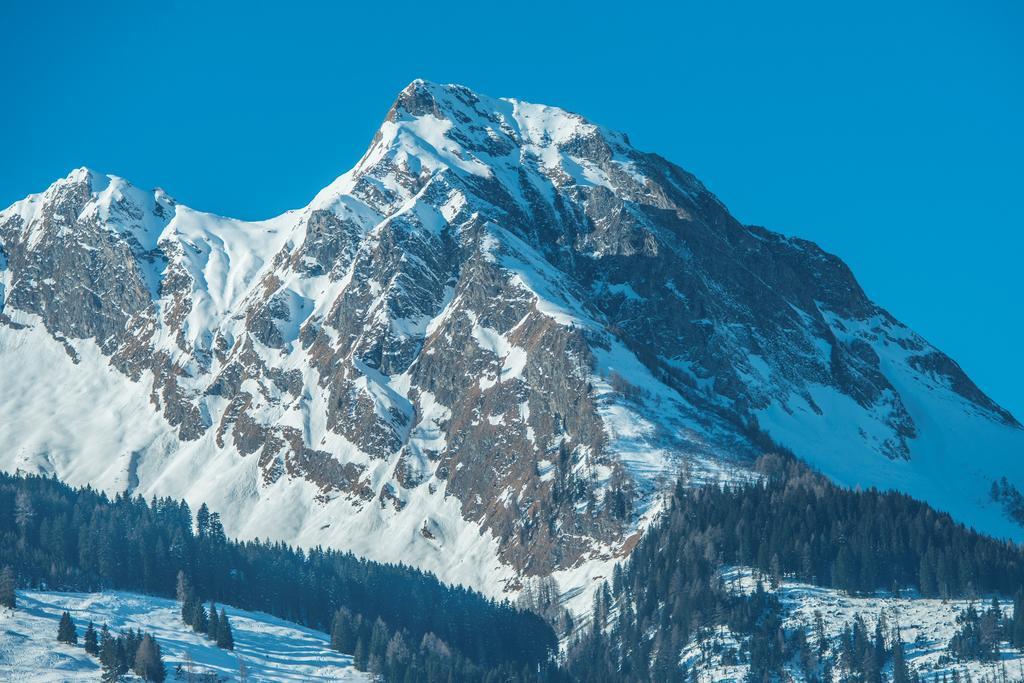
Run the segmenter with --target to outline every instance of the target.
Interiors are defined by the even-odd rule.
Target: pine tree
[[[617,563],[613,568],[612,592],[616,598],[621,594],[623,587],[623,572],[621,564]]]
[[[232,629],[225,610],[221,607],[220,615],[218,619],[219,626],[216,643],[218,647],[229,650],[233,650],[234,646],[233,634]]]
[[[675,672],[677,664],[676,663],[677,657],[672,651],[668,637],[659,637],[656,645],[657,649],[657,653],[651,666],[651,679],[655,681],[667,681],[671,680]]]
[[[353,656],[353,666],[360,671],[368,671],[367,652],[365,642],[361,636],[357,641]]]
[[[133,671],[145,680],[160,683],[165,679],[165,671],[159,646],[148,632],[142,638],[137,647],[134,659]]]
[[[349,653],[354,651],[357,635],[352,613],[346,608],[342,607],[336,611],[332,622],[331,637],[331,647],[340,652],[345,652]]]
[[[84,635],[84,646],[86,653],[93,656],[97,656],[100,652],[97,633],[95,629],[92,621],[90,621]]]
[[[189,622],[195,632],[203,634],[207,633],[208,629],[208,616],[205,608],[203,604],[197,600],[192,602],[192,610],[191,617]]]
[[[0,607],[5,607],[11,609],[16,609],[16,581],[14,573],[10,566],[6,566],[0,573]]]
[[[219,545],[226,543],[227,539],[219,513],[214,512],[210,514],[208,526],[208,536],[211,541],[216,544]]]
[[[1013,622],[1011,636],[1014,647],[1020,648],[1024,648],[1024,591],[1020,591],[1015,598],[1013,616]]]
[[[823,657],[827,651],[828,645],[828,639],[826,633],[823,616],[820,610],[815,610],[813,626],[815,642],[817,646],[817,652],[819,657]]]
[[[194,590],[187,576],[183,570],[179,570],[177,575],[176,592],[176,598],[181,604],[181,614],[183,623],[187,625],[193,625],[193,621],[195,614],[195,605],[196,601]]]
[[[905,658],[903,642],[901,636],[898,626],[894,628],[894,635],[892,643],[893,673],[893,683],[911,683],[912,679]]]
[[[880,683],[882,679],[881,674],[887,658],[887,650],[883,630],[885,623],[884,614],[880,614],[875,623],[874,636],[872,645],[870,646],[871,654],[868,659],[871,663],[870,667],[865,666],[865,675],[867,680],[876,683]]]
[[[387,626],[380,617],[375,622],[372,629],[370,643],[367,653],[367,660],[368,670],[374,673],[380,673],[390,636]]]
[[[205,538],[209,535],[210,529],[210,512],[206,503],[202,503],[197,512],[196,523],[197,536],[201,538]]]
[[[215,603],[211,601],[209,609],[208,627],[206,632],[209,638],[216,643],[218,640],[218,635],[219,619]]]
[[[35,515],[34,508],[29,493],[23,489],[18,491],[15,498],[15,521],[21,532],[22,541],[26,541],[28,537],[28,530]]]
[[[62,615],[58,626],[57,641],[72,645],[77,644],[77,634],[75,626],[69,612],[65,611]]]
[[[116,663],[117,655],[117,644],[105,623],[100,631],[100,649],[99,658],[102,666],[108,669],[113,668]]]

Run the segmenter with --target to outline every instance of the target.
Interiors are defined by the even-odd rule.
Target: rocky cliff
[[[230,533],[349,548],[376,559],[410,562],[494,594],[526,575],[559,572],[571,579],[627,550],[659,506],[659,492],[684,470],[693,484],[747,477],[746,464],[763,450],[783,445],[843,483],[902,489],[992,534],[1021,538],[1024,534],[987,495],[993,479],[1024,481],[1024,431],[947,357],[868,299],[844,263],[811,243],[739,223],[695,177],[657,155],[634,150],[627,137],[557,108],[486,97],[459,86],[415,81],[398,96],[362,160],[302,208],[259,223],[235,220],[191,210],[161,191],[141,191],[123,179],[82,168],[0,213],[0,442],[0,465],[132,493],[184,496],[220,511]]]

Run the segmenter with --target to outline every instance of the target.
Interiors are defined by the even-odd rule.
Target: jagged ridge
[[[118,178],[82,169],[0,213],[0,341],[3,384],[19,389],[3,403],[4,468],[51,471],[75,483],[208,500],[233,534],[337,545],[378,559],[408,561],[490,592],[515,585],[520,574],[553,572],[575,584],[630,547],[660,505],[658,492],[686,466],[693,482],[743,477],[751,458],[778,441],[843,483],[899,487],[994,534],[1022,536],[985,494],[995,477],[1021,478],[1024,431],[947,357],[868,300],[843,262],[810,243],[740,224],[696,178],[658,156],[635,150],[624,136],[557,108],[489,98],[462,87],[415,81],[399,95],[363,159],[301,209],[255,224],[196,212],[159,191],[145,192]]]

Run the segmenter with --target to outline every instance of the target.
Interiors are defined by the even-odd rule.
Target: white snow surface
[[[179,603],[165,599],[124,592],[70,593],[24,591],[17,594],[17,610],[0,609],[0,677],[4,680],[28,680],[36,682],[100,681],[101,667],[96,659],[86,654],[81,644],[85,629],[90,619],[98,632],[105,623],[114,635],[122,630],[139,629],[152,634],[159,644],[169,680],[173,680],[176,667],[185,663],[186,653],[192,658],[194,673],[214,673],[226,680],[237,680],[240,659],[244,662],[250,681],[370,681],[372,677],[353,668],[351,656],[331,650],[327,634],[264,614],[225,607],[232,628],[235,645],[234,651],[223,650],[182,623]],[[56,642],[57,625],[64,610],[69,612],[77,627],[80,645],[72,646]]]
[[[990,500],[991,484],[1000,476],[1024,486],[1024,430],[995,421],[976,406],[930,375],[915,370],[906,362],[909,354],[898,342],[903,338],[917,336],[904,326],[883,320],[845,320],[832,317],[835,336],[867,341],[881,360],[881,370],[899,393],[916,426],[919,435],[909,441],[910,459],[879,457],[878,451],[863,447],[865,441],[876,443],[892,437],[892,430],[869,409],[831,387],[816,384],[806,387],[818,410],[795,394],[785,403],[776,403],[758,414],[759,424],[772,436],[829,477],[849,487],[896,489],[922,500],[981,531],[997,537],[1024,541],[1024,529],[1008,517],[1000,504]]]
[[[964,681],[965,672],[975,681],[986,675],[991,680],[1002,680],[996,675],[1003,666],[1012,681],[1024,676],[1024,653],[1003,642],[1000,662],[939,662],[957,629],[956,618],[972,601],[964,599],[947,600],[920,597],[911,590],[900,595],[884,592],[868,596],[852,596],[841,590],[825,588],[785,579],[777,588],[772,588],[767,577],[760,577],[765,590],[777,594],[783,607],[783,628],[788,631],[805,629],[809,642],[814,643],[812,627],[816,611],[821,613],[827,637],[833,639],[859,614],[864,620],[869,632],[873,631],[879,617],[884,616],[886,627],[899,626],[907,662],[931,680],[934,675],[951,677],[956,670]],[[691,641],[680,655],[689,670],[696,668],[700,682],[739,682],[745,680],[748,669],[747,665],[727,665],[711,654],[716,643],[735,648],[736,637],[723,627],[708,636]],[[747,567],[736,567],[723,572],[722,578],[728,588],[745,594],[753,591],[759,573]],[[803,680],[797,662],[789,662],[786,669],[794,680]],[[987,610],[991,602],[991,595],[972,602],[979,611]],[[1013,615],[1013,600],[999,599],[1003,614]],[[884,673],[891,678],[891,662]]]
[[[228,408],[225,399],[204,395],[199,357],[208,356],[218,334],[230,345],[245,335],[245,314],[272,275],[289,312],[287,321],[276,321],[286,346],[281,351],[256,344],[256,353],[272,367],[301,374],[301,395],[295,399],[271,385],[243,387],[253,396],[252,413],[261,423],[296,427],[309,447],[329,452],[337,461],[365,466],[364,480],[376,495],[391,485],[405,507],[322,493],[311,481],[284,476],[266,485],[255,456],[243,457],[228,439],[218,446],[213,429],[195,441],[182,441],[149,400],[154,380],[150,372],[134,382],[114,369],[92,339],[66,340],[78,363],[36,318],[5,304],[10,270],[0,261],[0,311],[25,329],[0,328],[0,469],[55,474],[75,486],[184,498],[194,507],[204,501],[221,514],[228,534],[241,538],[274,538],[305,546],[329,545],[382,561],[405,562],[501,598],[516,572],[497,558],[498,540],[462,515],[459,503],[439,480],[407,489],[396,484],[397,453],[386,459],[372,458],[327,425],[328,397],[297,338],[303,322],[323,318],[353,284],[354,264],[337,279],[282,267],[274,258],[304,244],[312,212],[326,211],[354,225],[360,254],[370,254],[385,228],[400,223],[426,240],[443,229],[474,225],[482,203],[465,189],[477,182],[498,182],[515,204],[527,205],[519,178],[522,171],[542,199],[555,206],[555,192],[565,186],[596,187],[611,182],[600,168],[572,154],[570,142],[597,133],[610,146],[615,164],[640,187],[646,181],[632,161],[618,154],[629,145],[624,137],[558,108],[479,96],[477,106],[495,114],[486,120],[460,99],[460,88],[416,82],[409,88],[426,88],[444,110],[470,122],[455,132],[449,119],[398,112],[387,120],[363,158],[301,208],[264,221],[241,221],[189,209],[158,190],[145,192],[116,177],[83,169],[0,212],[0,222],[16,215],[34,239],[41,207],[66,183],[90,179],[92,194],[85,210],[112,231],[135,238],[144,250],[167,244],[170,263],[150,263],[145,274],[157,308],[156,348],[182,364],[181,386],[201,397],[203,414],[216,426]],[[822,414],[796,395],[775,401],[757,414],[761,428],[840,483],[902,489],[988,533],[1020,540],[1024,535],[987,496],[992,479],[1000,475],[1024,484],[1024,430],[999,424],[947,387],[908,366],[897,340],[910,331],[874,321],[834,321],[834,335],[857,335],[870,343],[919,428],[908,460],[887,460],[870,446],[891,436],[876,414],[826,387],[808,387]],[[733,436],[660,381],[621,343],[611,337],[587,371],[611,450],[636,478],[640,495],[634,529],[643,529],[662,508],[657,494],[687,465],[694,483],[743,480],[749,476],[722,445]],[[478,247],[542,313],[558,324],[602,331],[602,324],[545,257],[504,226],[487,221]],[[389,377],[364,366],[355,385],[385,421],[395,414],[417,418],[403,429],[413,468],[428,481],[436,465],[426,455],[453,442],[445,427],[452,410],[404,374]],[[401,286],[391,282],[372,282],[374,321],[400,339],[432,337],[452,317],[468,313],[450,287],[437,311],[392,318],[386,295]],[[478,378],[481,391],[522,376],[531,361],[525,349],[474,318],[473,340],[497,358],[498,371]],[[617,547],[595,547],[588,561],[556,573],[572,604],[586,611],[589,593],[619,558]],[[191,307],[182,327],[185,349],[163,320],[173,302],[157,288],[172,267],[192,276]],[[502,419],[522,421],[532,443],[537,439],[527,405]],[[750,382],[767,382],[770,371],[751,358]],[[632,301],[641,298],[629,285],[611,285],[607,292]],[[630,398],[616,387],[616,377],[643,391]],[[403,184],[399,168],[424,181],[422,187]],[[516,142],[510,148],[485,144],[500,134]],[[607,477],[608,467],[592,467],[597,482]],[[441,190],[444,198],[427,199],[428,192]]]

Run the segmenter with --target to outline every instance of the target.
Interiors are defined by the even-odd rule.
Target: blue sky
[[[246,218],[266,217],[305,204],[316,191],[357,161],[396,93],[415,77],[467,85],[482,92],[562,106],[629,134],[636,146],[658,152],[698,175],[741,220],[811,239],[847,260],[869,295],[955,358],[985,391],[1024,420],[1024,266],[1024,2],[974,2],[750,3],[495,3],[486,11],[475,4],[291,3],[283,10],[266,3],[2,3],[0,19],[0,203],[5,206],[81,165],[124,176],[140,186],[159,186],[195,208]]]

